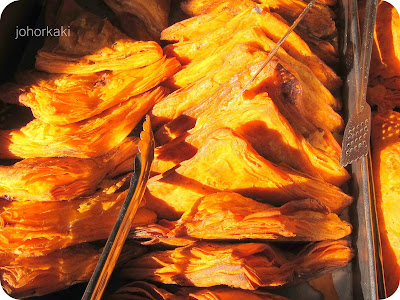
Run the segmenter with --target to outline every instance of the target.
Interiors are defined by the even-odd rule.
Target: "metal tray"
[[[354,203],[340,216],[353,224],[353,232],[350,238],[357,254],[355,259],[345,267],[333,273],[334,284],[341,300],[360,299],[373,300],[385,297],[382,275],[382,266],[380,260],[380,243],[376,223],[375,209],[370,160],[369,156],[353,163],[349,170],[352,175],[352,179],[349,186],[350,192],[354,197]],[[0,82],[10,80],[18,65],[28,68],[33,66],[32,55],[23,55],[23,53],[32,53],[40,47],[41,41],[31,41],[21,44],[21,40],[15,40],[12,36],[15,25],[29,24],[33,25],[40,21],[40,11],[43,12],[44,0],[19,0],[19,6],[13,10],[11,19],[3,16],[0,25],[0,70],[9,70],[0,74]],[[351,101],[358,87],[354,85],[356,71],[352,62],[359,57],[359,26],[357,8],[357,0],[339,0],[339,6],[337,24],[339,32],[340,52],[340,72],[344,81],[342,93],[345,114],[351,113]],[[277,290],[277,293],[299,300],[323,299],[320,293],[315,291],[308,284],[304,283],[295,286]],[[35,297],[30,299],[80,299],[86,284],[80,284],[71,287],[67,290],[41,297]],[[113,278],[111,284],[119,279]]]

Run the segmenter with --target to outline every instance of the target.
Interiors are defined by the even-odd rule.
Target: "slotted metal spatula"
[[[151,127],[149,116],[147,114],[143,126],[143,130],[140,135],[140,139],[138,147],[139,151],[135,158],[135,168],[134,173],[131,178],[129,190],[121,209],[113,229],[108,239],[98,263],[81,300],[100,300],[121,251],[121,249],[126,239],[134,217],[136,213],[144,193],[148,178],[149,178],[151,164],[153,160],[155,143]]]
[[[365,18],[361,43],[361,47],[360,60],[357,59],[357,55],[355,55],[354,64],[356,76],[355,84],[360,87],[356,90],[356,96],[353,103],[354,107],[348,110],[351,112],[349,120],[346,126],[343,138],[341,158],[340,162],[343,167],[368,154],[370,145],[371,119],[371,109],[366,100],[366,96],[369,73],[372,46],[377,7],[377,0],[367,0],[366,3],[365,15],[369,14],[369,18]]]

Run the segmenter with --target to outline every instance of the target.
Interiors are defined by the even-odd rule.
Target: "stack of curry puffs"
[[[161,39],[172,42],[162,50],[155,42],[132,41],[106,21],[85,13],[70,23],[74,37],[57,41],[48,40],[36,57],[36,71],[20,76],[18,84],[8,84],[0,88],[2,101],[30,106],[36,119],[22,128],[0,132],[0,158],[24,158],[19,163],[1,168],[2,223],[1,244],[5,256],[2,266],[3,282],[15,295],[42,294],[88,279],[100,250],[85,242],[103,239],[108,236],[126,192],[123,188],[132,171],[132,160],[137,150],[137,139],[128,135],[149,109],[157,144],[151,177],[129,238],[141,241],[141,246],[128,242],[121,258],[125,263],[118,275],[134,282],[115,293],[111,299],[134,299],[140,294],[157,299],[202,299],[209,296],[225,299],[252,296],[256,299],[284,299],[268,293],[254,290],[260,287],[277,287],[318,276],[346,265],[354,255],[349,242],[343,238],[351,234],[351,225],[337,216],[352,203],[352,198],[339,188],[351,177],[339,164],[341,148],[336,139],[343,129],[344,123],[339,113],[341,102],[337,97],[342,81],[331,67],[337,62],[335,15],[328,5],[335,5],[334,1],[315,5],[296,32],[291,34],[276,55],[241,97],[236,96],[266,58],[269,52],[307,4],[301,0],[280,1],[190,0],[180,4],[190,17],[161,31]],[[132,13],[135,2],[105,0],[116,13]],[[73,267],[72,251],[76,251],[89,262],[85,272]],[[164,27],[155,17],[148,25],[154,35]],[[37,279],[42,272],[46,277],[56,273],[64,275],[45,284]],[[182,286],[179,291],[169,292],[171,284]],[[286,242],[296,242],[296,247],[285,248]],[[151,251],[143,255],[143,244]]]
[[[157,144],[151,177],[144,196],[146,207],[156,212],[159,219],[157,224],[136,227],[131,236],[156,250],[125,264],[120,273],[122,277],[136,281],[120,289],[112,299],[136,299],[142,294],[151,295],[150,299],[179,299],[184,296],[195,299],[199,294],[225,299],[213,290],[215,285],[230,286],[230,297],[246,297],[236,289],[253,290],[263,287],[276,287],[317,276],[347,264],[354,255],[345,237],[351,233],[351,225],[337,216],[352,203],[352,198],[339,189],[351,176],[339,164],[341,148],[336,139],[343,129],[344,122],[339,113],[341,102],[337,97],[342,81],[329,65],[337,58],[334,14],[328,6],[317,4],[297,34],[292,33],[273,59],[258,76],[253,84],[238,98],[239,93],[266,58],[269,52],[301,11],[306,4],[300,1],[273,1],[276,6],[266,1],[222,1],[192,0],[181,3],[182,8],[192,17],[172,25],[161,33],[161,38],[170,42],[164,49],[167,56],[179,60],[183,67],[163,84],[173,91],[150,110]],[[303,249],[290,251],[283,246],[287,241],[306,243]],[[327,45],[330,55],[317,55],[311,50],[316,45]],[[178,291],[179,296],[171,296],[168,291],[172,284],[192,288]],[[275,299],[270,295],[261,295],[256,292],[245,292],[257,299]],[[148,285],[142,281],[162,282],[163,287]],[[159,250],[162,245],[167,246],[169,250]],[[298,8],[289,13],[288,7]]]
[[[0,231],[1,271],[3,287],[15,297],[39,295],[65,288],[72,284],[89,279],[102,250],[102,243],[91,244],[87,243],[108,238],[127,192],[127,184],[133,170],[133,159],[138,150],[138,138],[129,135],[148,111],[170,91],[159,84],[179,70],[181,64],[174,58],[166,58],[161,47],[155,42],[136,41],[123,34],[108,21],[89,13],[81,12],[66,26],[70,26],[71,35],[47,40],[36,56],[36,69],[19,75],[16,83],[8,83],[1,87],[1,101],[29,106],[35,119],[21,128],[2,130],[0,134],[0,159],[19,159],[15,164],[0,166],[1,227]],[[147,208],[140,207],[132,226],[149,224],[156,221],[157,215]],[[130,244],[124,248],[121,258],[123,262],[144,252],[142,247]]]

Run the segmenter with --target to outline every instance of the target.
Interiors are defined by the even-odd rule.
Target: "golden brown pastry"
[[[118,15],[126,13],[136,16],[145,24],[145,28],[153,38],[155,40],[159,40],[161,31],[168,26],[168,19],[170,7],[170,0],[152,0],[148,1],[136,0],[104,0],[107,5]]]
[[[227,300],[237,299],[260,300],[287,300],[287,298],[262,291],[252,291],[236,289],[225,287],[196,288],[190,287],[181,287],[178,289],[175,288],[173,293],[166,290],[167,289],[156,287],[155,285],[142,281],[135,281],[120,288],[107,299],[112,300],[120,300],[139,299],[139,297],[151,297],[152,300],[185,300],[189,299],[194,300],[206,300],[210,299]]]
[[[221,27],[199,38],[193,38],[188,41],[184,41],[169,45],[163,48],[167,55],[176,57],[184,65],[194,60],[201,60],[213,53],[221,44],[225,43],[231,39],[234,34],[240,30],[251,28],[260,28],[271,41],[270,45],[272,50],[275,42],[278,42],[283,35],[288,31],[289,26],[277,18],[266,10],[258,11],[248,9],[233,17],[225,24]],[[334,90],[340,87],[341,81],[332,69],[327,66],[315,55],[310,50],[307,44],[295,33],[291,33],[281,47],[288,53],[282,52],[276,56],[281,59],[285,55],[289,55],[296,59],[308,67],[323,84],[330,90]]]
[[[135,41],[123,34],[106,19],[102,19],[95,15],[88,13],[83,13],[64,27],[70,27],[70,34],[46,39],[45,45],[37,53],[35,66],[37,70],[53,73],[76,74],[90,74],[107,70],[112,71],[120,71],[140,68],[146,66],[155,62],[162,58],[163,54],[162,50],[157,43],[150,41]]]
[[[330,213],[326,206],[316,200],[309,199],[290,202],[279,208],[244,197],[239,194],[230,192],[221,192],[202,197],[195,202],[191,208],[186,211],[178,221],[174,222],[162,221],[158,224],[154,224],[135,229],[134,237],[139,238],[153,239],[152,243],[159,242],[176,245],[180,242],[184,245],[190,244],[199,239],[234,240],[252,239],[275,240],[283,241],[287,240],[294,241],[317,241],[343,238],[351,233],[351,225],[339,219],[337,215]]]
[[[35,119],[20,129],[4,131],[0,131],[0,158],[12,158],[47,157],[64,156],[86,158],[102,155],[119,145],[131,132],[142,118],[150,109],[153,105],[167,94],[167,89],[162,87],[158,87],[134,97],[118,105],[111,107],[100,114],[79,122],[61,126],[54,126]]]
[[[240,193],[244,196],[275,205],[281,205],[291,200],[310,198],[318,199],[336,214],[351,203],[352,198],[344,193],[338,188],[323,181],[312,178],[304,174],[285,167],[278,166],[261,157],[251,146],[248,142],[230,129],[222,128],[210,135],[192,158],[183,162],[178,166],[160,175],[150,178],[145,195],[146,205],[160,217],[171,220],[176,220],[187,210],[192,207],[195,201],[202,196],[220,191],[232,191]]]
[[[178,117],[186,110],[196,105],[211,95],[223,84],[228,81],[231,77],[245,69],[249,65],[266,59],[267,54],[259,48],[248,44],[237,44],[232,49],[222,60],[218,68],[210,69],[210,72],[200,79],[195,81],[183,88],[177,90],[167,96],[159,102],[155,104],[151,111],[151,119],[152,127],[156,130],[161,126]]]
[[[346,265],[354,257],[354,253],[350,246],[350,242],[345,240],[339,240],[335,241],[324,241],[317,243],[308,245],[302,252],[300,252],[296,261],[296,273],[299,278],[304,279],[313,278],[325,274],[333,272],[336,269]]]
[[[209,14],[222,11],[220,10],[226,8],[237,13],[245,8],[252,8],[256,5],[262,5],[269,8],[273,12],[277,13],[291,23],[298,17],[307,5],[306,1],[296,0],[264,0],[254,1],[248,0],[244,1],[230,0],[187,0],[181,4],[183,10],[188,14],[194,16]],[[302,21],[298,26],[301,31],[315,36],[316,37],[329,37],[336,34],[336,27],[333,19],[335,15],[333,11],[328,7],[324,5],[320,5],[320,1],[317,2],[305,16]]]
[[[346,170],[340,166],[338,157],[331,157],[331,153],[326,153],[310,145],[304,137],[292,127],[286,119],[282,116],[272,100],[267,93],[257,93],[248,91],[237,100],[236,96],[240,91],[240,82],[230,80],[227,85],[220,88],[216,94],[195,106],[190,113],[184,113],[176,122],[177,131],[170,130],[169,133],[177,138],[155,150],[155,160],[152,166],[152,172],[163,173],[183,161],[192,157],[197,149],[211,133],[219,128],[226,127],[231,128],[244,137],[261,156],[277,164],[284,163],[295,169],[315,177],[324,179],[328,183],[340,186],[351,177]],[[182,121],[186,115],[193,118],[186,118],[187,122]],[[155,135],[160,142],[159,132]],[[185,132],[184,128],[193,127]],[[166,129],[172,129],[167,125]]]
[[[295,258],[289,259],[279,250],[267,244],[257,243],[234,244],[198,242],[192,245],[171,250],[153,252],[132,260],[123,267],[120,273],[123,277],[135,280],[150,280],[168,284],[175,284],[186,286],[208,287],[218,285],[226,285],[248,290],[253,290],[263,286],[273,287],[283,285],[293,281],[295,274],[301,278],[314,277],[346,265],[353,258],[353,252],[346,240],[321,242],[311,245]]]
[[[174,59],[167,59],[163,57],[157,61],[145,67],[120,71],[106,71],[98,72],[87,75],[74,75],[46,74],[38,72],[29,73],[21,80],[22,84],[4,86],[0,93],[0,100],[11,103],[20,103],[31,108],[33,115],[42,121],[52,125],[64,125],[81,121],[99,114],[111,107],[119,104],[134,96],[138,95],[151,89],[179,70],[180,64]]]
[[[39,296],[47,294],[67,288],[72,285],[80,282],[84,282],[89,280],[97,264],[103,249],[89,244],[80,244],[63,249],[57,250],[45,256],[29,257],[18,256],[11,262],[7,265],[0,266],[0,275],[2,279],[2,286],[10,295],[18,299],[28,297]],[[122,249],[117,265],[118,266],[125,263],[131,259],[141,255],[145,252],[145,248],[131,242],[128,242]]]
[[[31,158],[25,159],[11,166],[0,166],[0,196],[9,200],[26,201],[54,201],[69,200],[84,196],[88,196],[94,193],[98,187],[98,184],[105,178],[111,178],[125,172],[133,171],[133,158],[138,152],[138,138],[129,137],[124,140],[122,144],[102,156],[86,159],[82,159],[71,157],[47,158]]]
[[[1,253],[12,253],[27,256],[43,255],[58,249],[85,242],[108,238],[113,227],[128,190],[121,192],[117,190],[130,177],[125,177],[114,182],[108,183],[98,192],[88,197],[83,197],[69,201],[37,202],[25,201],[12,201],[0,200],[0,204],[2,208],[0,215],[1,224],[3,224],[0,234],[0,243]],[[154,223],[157,218],[155,213],[145,208],[141,207],[135,216],[132,226],[144,225]]]
[[[400,21],[399,14],[396,9],[389,3],[385,1],[381,1],[378,7],[376,19],[376,23],[371,60],[371,68],[370,72],[372,77],[381,76],[385,78],[388,78],[396,76],[400,76]]]
[[[339,132],[343,129],[344,123],[342,119],[334,110],[340,107],[340,103],[319,81],[307,66],[294,59],[281,48],[277,55],[282,65],[293,74],[294,74],[299,81],[302,88],[302,92],[301,97],[305,99],[304,104],[309,117],[319,128],[327,129],[333,132]],[[224,42],[221,41],[221,45],[212,55],[202,59],[194,61],[183,67],[184,68],[165,82],[172,88],[179,88],[184,87],[206,75],[210,70],[214,70],[216,65],[220,63],[234,46],[239,43],[250,43],[263,48],[267,52],[271,50],[274,44],[272,41],[267,38],[262,30],[258,28],[241,30]]]
[[[375,192],[379,225],[380,235],[382,245],[383,263],[387,292],[388,296],[394,293],[398,287],[400,279],[400,227],[399,214],[400,210],[399,206],[400,184],[399,175],[398,177],[400,162],[400,113],[393,111],[387,111],[373,115],[372,124],[372,157]]]
[[[253,290],[260,286],[280,286],[292,280],[294,265],[279,251],[267,244],[256,243],[236,244],[216,244],[204,242],[198,242],[190,246],[181,247],[171,250],[153,252],[133,260],[128,263],[122,268],[120,273],[122,277],[135,280],[150,280],[168,284],[178,284],[184,286],[208,287],[218,285],[226,285],[242,289]]]

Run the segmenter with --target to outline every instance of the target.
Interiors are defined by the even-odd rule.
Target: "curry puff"
[[[181,41],[177,43],[166,46],[164,49],[167,55],[176,57],[182,64],[186,64],[196,59],[197,60],[204,58],[211,54],[219,44],[232,37],[238,31],[246,28],[259,27],[272,42],[270,47],[273,48],[273,44],[279,41],[282,36],[288,31],[289,26],[283,22],[266,10],[258,11],[248,9],[233,17],[227,23],[204,36],[186,41]],[[313,54],[306,43],[295,33],[291,33],[282,45],[282,48],[291,56],[311,69],[317,78],[330,90],[334,90],[340,87],[341,81],[334,71],[323,62],[320,58]],[[284,55],[282,50],[281,53],[276,55],[280,58]]]
[[[316,147],[323,150],[336,158],[340,157],[341,148],[330,136],[329,128],[336,132],[343,126],[344,122],[341,116],[319,98],[318,94],[306,84],[300,80],[296,72],[288,65],[277,59],[272,59],[258,76],[255,81],[249,88],[255,92],[266,91],[274,101],[283,116]],[[177,131],[182,132],[191,129],[182,125],[182,120],[191,125],[197,117],[197,111],[196,106],[203,102],[207,103],[218,97],[237,97],[238,93],[232,95],[228,95],[235,87],[239,88],[244,86],[260,67],[262,59],[267,57],[267,53],[261,51],[253,54],[254,47],[248,48],[243,44],[238,44],[227,58],[243,55],[245,59],[249,54],[258,60],[243,67],[241,71],[227,80],[220,72],[216,71],[213,64],[199,62],[202,67],[209,68],[209,72],[215,72],[208,76],[198,80],[195,84],[191,84],[174,92],[155,105],[152,111],[152,119],[155,119],[155,123],[160,124],[170,121],[157,130],[155,136],[159,144],[163,144],[178,136]],[[226,68],[222,67],[228,74],[232,68],[229,61],[225,61],[225,57],[220,56],[221,62],[226,62]],[[173,76],[188,71],[184,69]],[[248,34],[254,34],[257,32],[252,30]],[[226,80],[225,85],[219,83]],[[170,106],[177,107],[174,111]],[[201,92],[204,88],[208,92]],[[209,99],[202,99],[207,95]]]
[[[14,130],[0,131],[0,158],[54,157],[59,156],[86,158],[102,155],[119,145],[131,132],[153,105],[167,94],[167,89],[162,87],[158,87],[139,95],[132,97],[128,100],[106,110],[100,114],[79,122],[61,126],[54,126],[35,119],[22,128]]]
[[[27,256],[43,255],[58,249],[85,242],[108,238],[114,225],[128,190],[120,191],[124,187],[123,183],[129,180],[129,174],[123,177],[106,182],[100,191],[88,197],[83,197],[69,201],[36,202],[26,201],[11,201],[1,200],[1,207],[0,218],[2,226],[0,233],[0,243],[1,253],[12,253]],[[132,226],[144,225],[154,223],[157,218],[155,213],[143,207],[143,201],[133,221]]]
[[[261,203],[232,192],[221,192],[202,197],[195,202],[192,207],[185,212],[177,222],[161,221],[160,223],[137,228],[134,233],[134,238],[141,238],[152,239],[147,244],[160,242],[164,244],[179,245],[188,245],[199,239],[214,240],[231,240],[256,239],[286,241],[317,241],[343,238],[351,233],[351,225],[341,220],[336,214],[330,213],[328,208],[319,201],[311,199],[290,202],[278,208],[265,203]]]
[[[88,13],[82,13],[73,21],[65,25],[70,27],[70,34],[46,39],[45,45],[37,53],[35,66],[37,70],[44,71],[50,73],[75,74],[90,74],[107,70],[112,71],[120,71],[139,68],[152,64],[162,58],[163,54],[162,50],[156,42],[149,41],[145,42],[141,41],[135,41],[123,34],[106,19],[102,19],[95,15]]]
[[[224,300],[240,299],[259,300],[288,300],[287,298],[269,293],[264,291],[254,291],[235,289],[227,287],[196,288],[192,287],[181,287],[178,289],[174,289],[173,293],[163,288],[161,288],[147,282],[141,281],[135,281],[120,288],[107,299],[112,300],[130,300],[146,298],[150,295],[152,300],[188,300],[186,299],[197,300],[213,299]]]
[[[186,286],[208,287],[218,285],[224,285],[247,290],[253,290],[259,287],[275,287],[284,285],[294,281],[297,276],[301,278],[311,278],[344,266],[352,259],[353,253],[347,241],[340,240],[338,241],[327,241],[313,244],[293,258],[288,258],[285,253],[268,244],[262,243],[229,244],[221,243],[198,242],[192,245],[164,251],[157,251],[132,260],[123,266],[120,273],[125,278],[136,280],[150,280],[167,284],[175,284]]]
[[[267,93],[263,92],[255,93],[251,88],[237,99],[243,81],[235,77],[226,84],[220,87],[216,93],[203,101],[165,127],[169,134],[177,138],[155,150],[155,160],[151,170],[155,172],[162,173],[173,167],[184,160],[188,159],[207,137],[218,128],[230,127],[245,138],[261,156],[275,163],[284,163],[295,169],[339,186],[349,179],[349,175],[345,169],[340,166],[338,157],[331,157],[331,155],[312,146],[308,142],[299,132],[292,128],[290,124],[280,113],[277,107]],[[164,140],[160,136],[161,132],[157,132],[156,137],[159,142]],[[262,62],[254,66],[254,73]]]
[[[186,13],[192,16],[196,16],[211,15],[219,13],[223,10],[228,9],[233,12],[238,13],[247,8],[253,8],[257,5],[262,5],[268,8],[273,12],[277,13],[291,24],[298,17],[307,5],[307,2],[299,0],[245,0],[187,0],[180,5]],[[335,14],[329,7],[316,3],[314,5],[304,17],[298,26],[298,31],[320,38],[324,38],[336,36],[337,32],[334,20]],[[171,27],[175,28],[180,25],[177,22],[178,26],[173,25]]]
[[[45,256],[27,257],[17,256],[11,263],[6,266],[0,266],[0,272],[2,275],[2,286],[9,294],[16,298],[39,296],[64,289],[76,283],[88,281],[92,274],[102,253],[103,248],[88,244],[80,244],[63,249],[57,250]],[[143,255],[145,251],[144,247],[128,241],[126,245],[124,246],[117,262],[117,267],[136,257]]]
[[[122,173],[133,171],[133,159],[138,150],[138,138],[129,137],[124,140],[122,144],[102,156],[92,158],[82,159],[71,157],[45,158],[31,158],[25,159],[10,166],[0,166],[0,196],[9,200],[26,201],[56,201],[69,200],[84,196],[88,196],[94,193],[103,179],[107,178],[111,178]]]
[[[232,49],[222,60],[220,65],[200,79],[183,88],[179,89],[168,95],[161,101],[155,104],[151,111],[151,118],[152,126],[155,130],[178,117],[185,111],[196,105],[214,93],[220,86],[228,81],[231,77],[245,69],[247,65],[261,61],[266,58],[266,53],[262,51],[259,47],[255,47],[249,44],[237,44]]]
[[[344,193],[337,187],[289,168],[276,165],[260,156],[248,142],[230,129],[222,128],[212,133],[204,142],[193,157],[183,162],[176,167],[162,174],[153,177],[149,180],[144,197],[148,208],[155,211],[159,217],[171,220],[176,220],[187,210],[191,208],[197,199],[205,195],[221,191],[231,191],[240,193],[244,196],[275,205],[281,205],[292,200],[311,198],[319,200],[325,204],[332,212],[339,213],[352,202],[352,198]]]
[[[313,120],[316,126],[321,128],[325,128],[333,132],[339,132],[343,129],[344,123],[340,116],[333,110],[340,107],[340,103],[321,83],[315,76],[309,68],[289,55],[282,49],[280,48],[276,56],[284,67],[294,74],[301,84],[302,90],[302,98],[307,99],[304,103],[309,115],[309,118]],[[202,78],[211,70],[215,70],[215,65],[219,64],[226,56],[236,44],[249,43],[261,47],[264,51],[268,52],[272,50],[274,43],[266,37],[264,32],[260,28],[256,27],[241,30],[235,33],[232,37],[226,38],[226,41],[219,41],[221,47],[214,43],[208,46],[216,49],[211,55],[206,56],[201,59],[197,59],[184,66],[181,70],[167,80],[166,83],[170,88],[175,89],[185,87],[193,82]]]
[[[27,73],[26,78],[20,78],[22,84],[8,85],[0,90],[0,99],[6,102],[14,103],[18,102],[31,108],[34,117],[52,125],[64,125],[84,120],[99,114],[111,107],[119,104],[156,86],[179,70],[180,64],[174,59],[167,59],[163,57],[155,62],[142,68],[119,71],[103,71],[86,75],[75,75],[45,74],[38,72]]]

